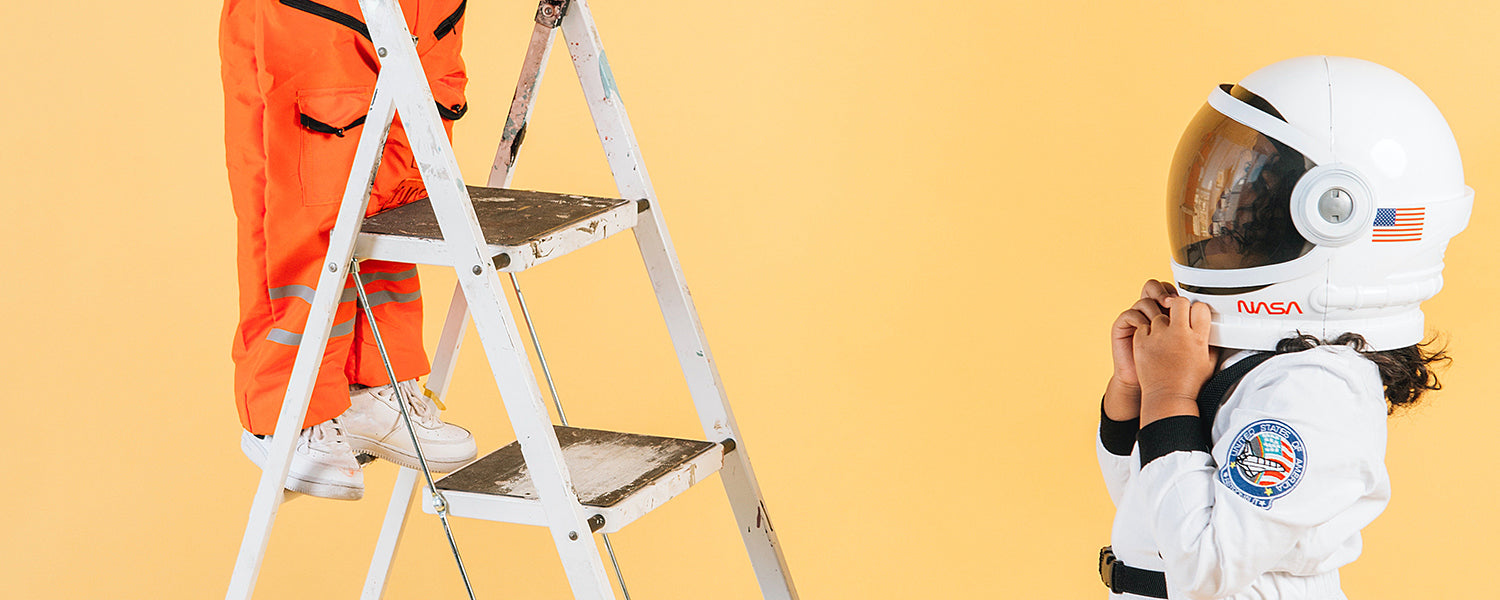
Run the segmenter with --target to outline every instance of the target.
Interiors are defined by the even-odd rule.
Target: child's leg
[[[367,260],[361,266],[375,317],[398,381],[406,381],[429,373],[429,365],[422,338],[422,304],[416,269],[410,264]],[[445,129],[451,141],[453,122],[466,112],[465,88],[467,80],[465,67],[460,55],[463,35],[462,0],[407,0],[401,4],[417,41],[417,49],[434,98],[444,108],[440,112]],[[423,198],[426,194],[399,117],[391,129],[376,188],[380,193],[372,197],[370,213]],[[362,311],[356,317],[355,337],[344,369],[350,383],[375,387],[390,383],[364,315]],[[448,26],[450,17],[459,16]]]
[[[334,223],[374,85],[378,64],[373,47],[356,28],[270,0],[227,0],[222,45],[226,99],[226,141],[239,230],[241,321],[235,345],[236,393],[243,425],[252,433],[271,433],[275,424],[327,250],[327,240]],[[344,290],[304,426],[334,418],[349,407],[348,383],[386,384],[383,363],[363,332],[351,289]],[[371,281],[372,303],[399,380],[416,378],[429,370],[421,338],[421,302],[413,266],[372,261],[362,268]],[[437,97],[450,119],[462,115],[465,77],[459,54],[462,22],[437,37],[437,23],[456,10],[458,1],[402,2]],[[370,200],[370,213],[423,195],[399,190],[418,174],[399,122],[393,125]],[[359,13],[353,0],[332,0],[327,4],[354,16]]]
[[[416,378],[429,373],[429,365],[422,338],[422,301],[416,265],[373,260],[361,262],[361,275],[379,330],[398,382]],[[344,368],[349,383],[372,387],[391,384],[364,313],[360,311],[356,318],[353,339]]]
[[[344,110],[363,114],[374,74],[352,47],[354,32],[326,20],[290,9],[272,0],[227,0],[220,46],[226,95],[226,140],[231,188],[237,214],[241,305],[241,320],[235,340],[236,398],[243,427],[255,434],[273,432],[327,248],[327,239],[338,210],[341,191],[360,130],[354,127],[343,137],[313,132],[302,125],[301,115],[311,112],[328,121],[358,117],[337,113]],[[352,338],[354,303],[345,301],[338,306],[333,329],[303,426],[309,426],[336,417],[350,405],[343,367]]]

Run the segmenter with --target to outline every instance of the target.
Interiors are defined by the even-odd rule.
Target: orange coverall
[[[273,433],[320,272],[370,100],[379,66],[356,0],[224,0],[220,36],[228,174],[237,224],[237,255],[241,314],[231,353],[235,364],[235,392],[241,424],[253,434]],[[303,427],[334,418],[350,407],[348,384],[378,386],[389,382],[363,313],[357,311],[351,278],[340,302]],[[421,297],[416,268],[412,264],[366,261],[360,266],[371,303],[399,381],[414,378],[430,371],[421,336]],[[400,0],[450,137],[452,123],[468,109],[463,95],[467,80],[460,54],[465,0]],[[399,119],[391,129],[369,205],[369,214],[426,197]]]

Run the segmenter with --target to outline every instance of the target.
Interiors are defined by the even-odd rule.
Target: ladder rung
[[[554,193],[467,186],[475,213],[497,267],[502,271],[520,271],[588,245],[635,226],[638,214],[636,201]],[[361,258],[462,267],[466,265],[452,265],[430,199],[424,199],[370,216],[364,220],[354,254]]]
[[[710,442],[569,427],[555,426],[555,431],[577,495],[582,505],[604,517],[603,533],[613,533],[721,469],[726,445]],[[537,525],[547,525],[535,487],[530,479],[518,442],[513,442],[438,480],[437,487],[444,492],[451,515],[496,521]]]

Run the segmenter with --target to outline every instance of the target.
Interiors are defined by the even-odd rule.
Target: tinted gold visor
[[[1308,253],[1314,246],[1297,232],[1290,213],[1291,192],[1300,177],[1314,166],[1297,151],[1225,116],[1206,104],[1191,122],[1176,151],[1168,187],[1167,206],[1168,229],[1174,257],[1180,265],[1203,269],[1241,269],[1289,262]]]

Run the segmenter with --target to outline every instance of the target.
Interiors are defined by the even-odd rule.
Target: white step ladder
[[[528,52],[487,187],[465,186],[397,0],[358,0],[382,65],[307,323],[226,598],[251,598],[278,508],[288,495],[283,488],[342,290],[358,258],[451,266],[459,277],[427,384],[428,394],[440,399],[449,385],[464,331],[472,316],[518,440],[423,488],[424,511],[450,516],[548,527],[576,599],[615,597],[593,534],[615,532],[717,471],[721,477],[764,598],[789,600],[798,598],[721,384],[586,0],[540,0]],[[499,280],[499,272],[514,274],[632,227],[707,440],[687,440],[571,427],[553,425]],[[506,189],[558,27],[563,32],[621,198],[611,199]],[[394,114],[399,113],[430,198],[364,219],[370,188]],[[382,595],[421,470],[400,469],[361,598],[372,599]]]

